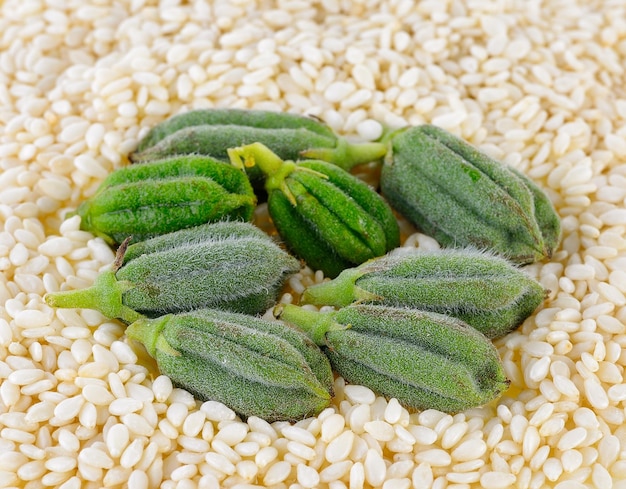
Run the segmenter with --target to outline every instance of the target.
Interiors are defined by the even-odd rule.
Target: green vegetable
[[[425,233],[433,237],[444,246],[473,247],[494,251],[519,264],[531,263],[551,256],[560,240],[560,220],[547,196],[525,176],[480,152],[468,143],[435,126],[423,125],[398,131],[389,137],[390,150],[381,171],[381,192],[393,207]]]
[[[281,323],[244,315],[215,310],[204,309],[151,319],[141,318],[131,324],[126,331],[127,336],[142,343],[156,362],[161,373],[170,377],[174,384],[187,390],[201,400],[215,400],[223,403],[243,416],[258,416],[268,421],[286,420],[293,421],[315,415],[328,406],[331,397],[333,376],[328,361],[317,347],[302,333]]]
[[[333,280],[311,286],[303,293],[302,302],[319,305],[346,306],[354,301],[420,309],[451,315],[460,319],[492,339],[505,335],[519,326],[545,299],[545,291],[539,283],[503,258],[472,250],[445,250],[438,252],[424,252],[413,249],[402,249],[382,257],[373,259],[355,268],[345,270]]]
[[[327,355],[334,370],[348,382],[363,385],[388,398],[394,397],[406,407],[414,409],[434,409],[452,413],[486,404],[501,395],[509,385],[495,347],[484,335],[457,319],[431,312],[377,305],[358,304],[348,306],[333,312],[316,312],[293,305],[280,305],[275,308],[275,315],[303,329]]]
[[[335,134],[328,126],[318,119],[293,114],[268,111],[235,109],[228,109],[200,109],[176,115],[153,127],[139,143],[137,150],[130,155],[131,160],[136,162],[149,161],[178,154],[203,154],[218,158],[227,159],[227,149],[257,142],[263,143],[283,159],[296,160],[302,157],[323,159],[348,169],[355,165],[382,159],[386,152],[385,143],[368,143],[352,144]]]
[[[396,219],[387,203],[367,184],[340,168],[324,161],[307,160],[296,163],[292,161],[284,161],[262,144],[254,144],[228,150],[232,163],[238,166],[258,166],[265,175],[265,188],[268,194],[268,211],[278,232],[293,253],[304,259],[311,268],[321,270],[328,276],[334,277],[342,270],[383,254],[399,245],[399,229]]]
[[[216,308],[257,315],[275,304],[281,288],[288,276],[300,269],[299,262],[284,251],[267,235],[251,224],[242,222],[219,222],[173,232],[125,247],[121,245],[115,269],[102,272],[90,288],[46,294],[46,301],[50,306],[70,308],[78,307],[98,310],[108,317],[117,318],[129,323],[144,315],[152,317],[168,313],[203,308]]]
[[[215,159],[198,156],[180,156],[144,165],[135,165],[115,170],[103,181],[95,195],[81,204],[76,212],[81,218],[81,228],[103,238],[110,244],[119,244],[129,237],[135,242],[177,230],[226,219],[251,221],[256,203],[256,198],[249,181],[244,172]]]

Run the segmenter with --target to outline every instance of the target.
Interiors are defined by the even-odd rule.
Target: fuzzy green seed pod
[[[127,336],[142,343],[150,355],[154,358],[161,373],[170,377],[174,384],[189,391],[200,400],[215,400],[223,403],[244,417],[257,416],[270,422],[281,420],[293,421],[317,414],[329,405],[332,392],[333,375],[328,361],[321,351],[300,331],[278,322],[245,315],[216,310],[205,309],[163,316],[153,319],[141,318],[131,324],[126,331]]]
[[[120,247],[114,269],[102,272],[90,288],[46,294],[46,303],[55,307],[97,309],[109,318],[117,318],[129,323],[141,315],[152,317],[169,313],[204,308],[216,308],[250,314],[260,314],[275,304],[281,288],[288,276],[299,270],[299,262],[280,248],[270,237],[251,224],[243,222],[219,222],[173,232],[125,247]]]
[[[206,157],[194,156],[179,156],[145,165],[136,165],[120,168],[114,171],[102,182],[95,195],[81,204],[75,213],[81,216],[81,228],[103,238],[110,244],[119,244],[129,237],[135,242],[184,228],[227,219],[251,221],[256,203],[256,198],[246,174],[221,161]]]
[[[288,247],[314,269],[321,270],[328,276],[334,277],[342,270],[383,254],[399,245],[399,227],[391,208],[374,190],[362,181],[335,165],[320,160],[305,160],[298,163],[282,160],[263,144],[255,143],[229,150],[232,163],[237,166],[258,166],[265,175],[265,188],[268,194],[268,211],[276,228]]]
[[[388,398],[393,397],[408,408],[420,410],[431,409],[452,413],[483,405],[497,398],[508,388],[509,383],[494,345],[483,335],[458,319],[426,311],[377,305],[358,304],[348,306],[333,312],[318,312],[304,309],[294,305],[277,305],[274,314],[305,331],[329,358],[332,368],[348,382],[363,385]]]
[[[491,339],[503,336],[514,330],[539,307],[545,297],[545,291],[539,283],[503,258],[471,249],[461,250],[452,249],[433,252],[428,252],[406,248],[371,260],[357,267],[345,270],[333,280],[314,285],[306,289],[302,296],[302,303],[342,307],[354,302],[370,303],[413,308],[446,314],[459,318]]]
[[[139,143],[137,149],[129,157],[134,162],[150,161],[178,154],[203,154],[218,158],[227,159],[227,149],[260,141],[283,159],[296,160],[302,157],[323,159],[345,168],[382,159],[387,151],[384,143],[350,143],[344,138],[338,136],[328,126],[318,119],[294,114],[269,111],[225,108],[227,109],[203,109],[191,111],[174,116],[153,127]],[[254,170],[250,176],[255,177]]]
[[[423,232],[433,237],[444,246],[473,247],[494,251],[519,264],[531,263],[551,256],[560,240],[560,219],[545,193],[525,176],[482,153],[468,143],[444,130],[431,125],[423,125],[400,130],[389,137],[390,150],[381,171],[381,192],[393,207]]]

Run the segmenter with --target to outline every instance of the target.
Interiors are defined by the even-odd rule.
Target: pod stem
[[[284,161],[267,147],[261,143],[257,142],[251,144],[229,149],[227,151],[231,164],[238,168],[243,169],[257,166],[265,176],[265,187],[268,193],[272,190],[277,189],[281,190],[295,206],[295,198],[288,189],[285,183],[285,178],[295,170],[295,163],[291,161]]]
[[[231,164],[238,168],[243,169],[258,166],[265,175],[269,176],[273,175],[282,169],[284,165],[284,161],[266,146],[258,142],[234,148],[229,148],[227,151]]]
[[[339,307],[343,307],[348,305],[357,299],[356,295],[357,291],[356,282],[358,278],[362,275],[362,272],[356,268],[350,268],[342,271],[335,279],[308,287],[304,292],[301,300],[303,304],[325,305]]]
[[[44,299],[49,306],[57,308],[85,308],[97,310],[109,318],[114,319],[120,319],[127,323],[131,323],[143,316],[123,304],[122,299],[122,294],[129,287],[123,282],[119,282],[115,276],[114,271],[108,270],[101,273],[90,287],[84,289],[47,293]]]
[[[128,338],[136,341],[142,344],[148,353],[152,358],[156,358],[157,347],[161,347],[165,345],[165,349],[171,349],[161,337],[161,332],[166,325],[169,319],[169,315],[152,319],[142,316],[130,324],[126,330],[125,333]],[[173,351],[176,356],[178,352]]]
[[[321,346],[326,346],[326,333],[333,331],[346,329],[347,327],[335,322],[332,313],[325,313],[307,309],[291,304],[279,304],[274,309],[273,313],[275,317],[296,326],[307,334],[316,345]]]
[[[352,143],[348,142],[345,138],[338,138],[337,146],[334,148],[313,148],[300,152],[301,156],[308,159],[318,159],[332,163],[347,171],[358,165],[382,160],[387,153],[388,145],[382,142]]]
[[[293,171],[305,171],[316,175],[324,179],[328,179],[327,175],[305,167],[300,167],[293,161],[288,160],[284,161],[267,147],[261,143],[257,142],[250,144],[235,148],[230,148],[227,150],[231,164],[238,168],[244,169],[256,166],[260,169],[265,176],[265,188],[268,193],[274,190],[280,190],[288,199],[292,205],[296,206],[296,198],[289,188],[285,180]]]

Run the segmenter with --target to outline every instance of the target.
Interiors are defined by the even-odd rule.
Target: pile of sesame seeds
[[[5,0],[0,6],[0,386],[0,488],[197,488],[498,488],[626,488],[626,296],[626,6],[622,0],[317,0],[152,1],[148,0]],[[387,401],[363,387],[336,381],[333,405],[318,416],[292,424],[239,419],[230,409],[216,402],[199,403],[158,373],[144,353],[126,340],[123,326],[89,310],[52,310],[42,300],[46,292],[86,286],[114,260],[113,252],[100,240],[80,230],[78,217],[63,217],[92,193],[109,172],[128,163],[126,156],[149,127],[174,114],[201,107],[235,107],[307,113],[322,118],[337,131],[357,140],[374,140],[387,128],[427,122],[443,127],[530,176],[549,194],[562,218],[563,242],[555,257],[526,269],[550,291],[544,305],[517,330],[496,343],[513,386],[501,399],[488,406],[453,415],[433,411],[409,412],[392,399]],[[306,269],[293,279],[284,301],[294,300],[306,285],[324,278]],[[437,243],[405,226],[406,245],[435,250]]]

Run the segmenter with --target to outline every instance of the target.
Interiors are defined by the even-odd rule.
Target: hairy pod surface
[[[381,192],[394,208],[426,234],[432,236],[444,246],[472,247],[494,251],[519,264],[531,263],[551,256],[560,241],[560,220],[546,194],[525,176],[479,151],[468,143],[440,128],[430,125],[423,125],[400,130],[389,137],[390,148],[381,171]]]
[[[251,221],[257,200],[250,183],[244,172],[213,158],[198,156],[180,156],[154,162],[150,165],[136,165],[120,168],[112,172],[102,183],[94,196],[80,204],[76,212],[81,218],[81,228],[103,238],[110,244],[119,244],[129,237],[135,242],[181,229],[226,219]]]
[[[128,246],[118,269],[102,272],[91,288],[47,294],[47,304],[57,307],[79,307],[97,309],[107,316],[131,322],[140,314],[150,317],[202,308],[216,308],[255,315],[264,312],[276,302],[280,289],[288,277],[300,269],[299,261],[285,252],[267,235],[250,223],[238,222],[219,222],[173,232]]]
[[[191,111],[174,116],[153,127],[140,142],[135,152],[131,153],[130,159],[135,162],[149,161],[178,154],[202,154],[224,159],[228,158],[227,152],[229,148],[257,142],[263,143],[284,160],[297,160],[303,156],[324,159],[344,168],[348,168],[360,164],[382,159],[386,152],[386,146],[381,143],[368,143],[352,144],[335,134],[329,126],[315,118],[293,114],[268,111],[225,108],[227,109],[203,109]],[[247,170],[252,178],[262,177],[255,167]]]
[[[318,347],[301,332],[282,323],[245,315],[210,309],[202,309],[183,313],[167,315],[152,319],[140,318],[127,328],[127,336],[142,343],[150,355],[155,359],[162,374],[169,376],[175,385],[186,389],[200,400],[215,400],[223,403],[244,417],[257,416],[270,422],[281,420],[294,421],[315,415],[328,406],[332,393],[333,375],[328,361]]]
[[[197,126],[238,126],[265,129],[305,129],[315,134],[331,139],[335,139],[335,134],[326,124],[315,118],[293,114],[259,110],[250,110],[231,108],[213,108],[211,109],[201,109],[188,111],[171,117],[151,128],[138,144],[137,149],[132,155],[139,155],[148,148],[152,147],[167,137],[181,129]],[[223,156],[227,156],[225,147],[222,151]]]
[[[471,249],[452,249],[430,252],[413,249],[399,249],[389,254],[370,260],[357,267],[345,270],[333,280],[311,286],[304,291],[301,302],[319,305],[345,306],[353,302],[360,302],[413,308],[446,314],[459,318],[491,339],[503,336],[514,330],[539,307],[545,297],[545,291],[539,283],[504,258]]]
[[[231,158],[234,165],[258,166],[265,175],[265,185],[268,195],[268,211],[278,232],[290,250],[305,261],[311,268],[323,271],[325,275],[333,277],[344,269],[385,253],[399,245],[399,227],[391,209],[381,196],[365,183],[337,166],[319,160],[305,160],[300,162],[284,161],[263,145],[257,143],[230,150]]]
[[[348,382],[363,385],[388,398],[394,397],[406,407],[419,410],[432,409],[453,413],[483,405],[499,397],[509,386],[496,348],[484,335],[456,318],[421,310],[375,305],[359,304],[347,306],[334,312],[317,312],[303,309],[294,305],[280,305],[275,308],[275,314],[282,319],[303,329],[320,346],[328,357],[334,370]]]

